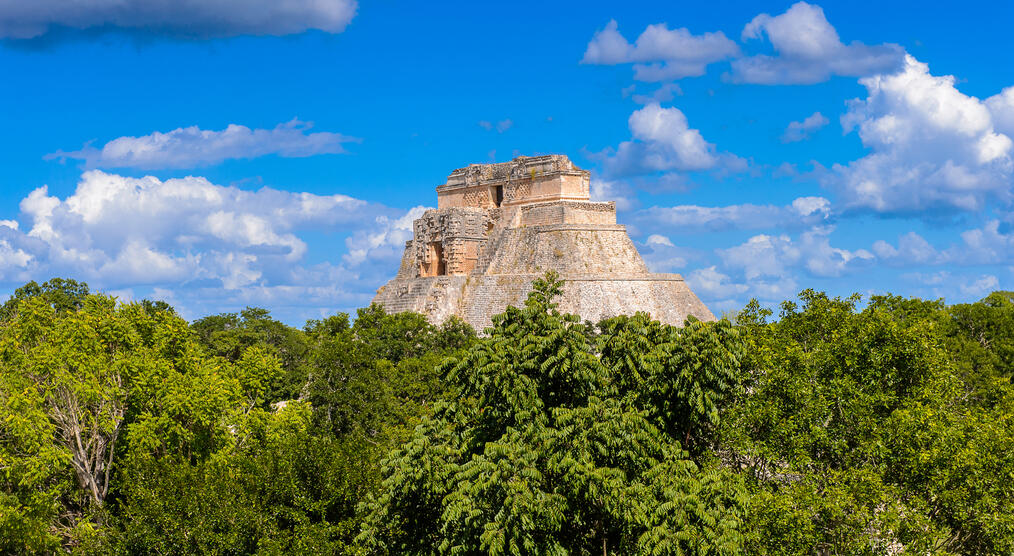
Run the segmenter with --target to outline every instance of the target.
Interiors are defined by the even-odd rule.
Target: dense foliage
[[[683,330],[650,322],[641,315],[607,322],[607,333],[596,339],[575,317],[559,314],[551,300],[558,291],[558,282],[539,280],[523,309],[511,308],[495,319],[490,334],[464,355],[444,363],[444,374],[459,396],[438,405],[434,415],[417,428],[412,439],[385,461],[383,488],[370,506],[361,541],[372,553],[432,553],[545,554],[735,552],[741,547],[739,529],[745,497],[742,485],[720,470],[699,468],[683,451],[680,441],[709,421],[733,382],[741,343],[727,321],[706,325],[695,321]],[[646,342],[636,340],[650,328],[654,336]],[[646,411],[656,399],[664,402]]]
[[[777,316],[753,302],[731,320],[669,327],[638,313],[591,324],[559,312],[552,301],[562,284],[548,274],[521,308],[509,308],[481,338],[458,319],[436,327],[415,313],[388,315],[377,305],[290,328],[256,307],[186,323],[164,302],[119,303],[71,279],[25,284],[0,309],[0,553],[52,553],[667,554],[1014,554],[1014,293],[999,291],[976,303],[956,305],[892,296],[841,299],[806,290]]]
[[[997,292],[977,304],[952,306],[890,296],[874,297],[866,310],[856,311],[857,298],[836,299],[808,290],[799,295],[803,306],[785,302],[778,323],[765,323],[770,314],[752,304],[740,317],[750,343],[743,373],[748,393],[728,413],[719,443],[727,462],[746,469],[755,485],[749,529],[754,533],[750,547],[752,551],[792,554],[817,550],[827,553],[872,554],[901,552],[943,554],[1005,554],[1014,552],[1014,397],[1010,351],[1014,337],[1014,306],[1011,292]]]

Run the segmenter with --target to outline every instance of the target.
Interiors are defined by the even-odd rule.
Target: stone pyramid
[[[428,211],[414,222],[414,238],[407,243],[397,276],[377,291],[374,302],[382,304],[388,312],[415,311],[423,314],[436,324],[456,314],[480,332],[491,324],[491,316],[503,312],[508,305],[522,306],[535,279],[552,269],[565,281],[558,308],[595,323],[602,318],[642,311],[663,322],[681,326],[689,314],[707,322],[715,318],[678,274],[651,274],[622,225],[616,223],[615,202],[590,202],[589,172],[579,169],[564,154],[532,157],[519,157],[507,163],[475,164],[451,172],[446,183],[437,187],[438,209]]]

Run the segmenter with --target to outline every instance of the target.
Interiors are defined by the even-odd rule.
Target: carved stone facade
[[[507,163],[470,165],[452,172],[444,185],[438,186],[438,209],[428,211],[414,222],[414,237],[407,244],[398,275],[378,291],[375,301],[391,312],[412,311],[423,313],[436,324],[455,314],[480,331],[491,324],[491,317],[512,305],[522,304],[534,280],[549,270],[556,270],[565,282],[559,310],[578,314],[590,321],[643,310],[662,322],[681,325],[689,314],[705,321],[715,318],[678,275],[650,273],[622,225],[616,224],[615,203],[589,201],[589,173],[574,166],[565,155],[519,157]]]

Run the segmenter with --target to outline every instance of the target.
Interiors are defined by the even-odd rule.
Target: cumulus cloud
[[[960,292],[967,297],[980,298],[985,296],[999,288],[999,281],[995,275],[984,275],[971,282],[966,282],[960,285]]]
[[[832,246],[830,242],[832,226],[816,226],[794,237],[787,234],[774,235],[762,234],[751,237],[744,243],[715,251],[721,264],[692,270],[685,278],[690,286],[709,306],[733,310],[743,306],[748,298],[754,297],[765,303],[775,303],[794,297],[799,290],[799,279],[802,273],[813,278],[838,277],[856,272],[873,264],[876,258],[871,252],[861,249],[852,251]]]
[[[798,1],[782,15],[760,14],[746,25],[742,33],[742,40],[768,38],[777,55],[753,55],[733,60],[731,77],[734,82],[762,84],[812,84],[828,80],[833,75],[858,77],[894,71],[902,65],[904,50],[896,44],[868,45],[858,42],[843,45],[836,30],[829,24],[821,7]]]
[[[753,236],[743,244],[729,248],[717,250],[725,268],[741,270],[748,280],[764,277],[789,277],[793,268],[802,268],[817,277],[836,277],[860,268],[873,261],[874,255],[868,251],[862,249],[851,251],[831,246],[829,237],[834,228],[827,226],[813,228],[803,233],[795,240],[784,234],[778,236],[764,235]]]
[[[150,34],[199,38],[228,37],[242,35],[288,35],[314,29],[332,33],[342,32],[357,12],[356,0],[176,0],[171,2],[162,0],[32,0],[0,2],[0,39],[29,39],[42,36],[57,28],[86,29],[92,28],[133,30]]]
[[[1014,137],[1014,86],[1006,88],[1000,93],[986,99],[985,104],[987,108],[991,113],[996,131],[1004,134],[1010,137]]]
[[[628,123],[633,139],[621,143],[614,153],[608,153],[604,163],[604,169],[607,175],[618,176],[641,175],[654,172],[678,170],[683,171],[705,170],[717,166],[720,160],[713,144],[706,142],[698,129],[690,128],[686,116],[676,107],[665,108],[653,103],[633,112],[629,118]]]
[[[816,112],[801,121],[793,121],[789,123],[781,138],[782,143],[797,142],[807,139],[817,130],[827,125],[830,121],[819,112]]]
[[[739,296],[747,292],[750,288],[745,284],[735,283],[729,276],[718,271],[715,266],[694,270],[686,279],[695,293],[706,299],[722,299]]]
[[[685,268],[689,261],[702,259],[702,253],[695,249],[676,245],[670,238],[660,234],[650,234],[644,242],[637,245],[638,250],[649,269],[653,272],[660,272],[665,273],[679,271]]]
[[[683,205],[671,207],[650,207],[637,214],[637,218],[657,225],[684,231],[717,231],[733,229],[756,229],[809,227],[828,223],[832,220],[831,202],[823,197],[799,197],[787,206],[743,204],[715,207],[708,207],[693,205]]]
[[[948,249],[945,254],[947,260],[970,264],[1014,264],[1014,231],[1009,223],[994,219],[986,222],[982,227],[966,231],[961,234],[962,243]]]
[[[966,230],[960,234],[960,240],[944,248],[937,248],[916,232],[909,232],[900,236],[895,244],[881,240],[874,243],[873,249],[879,259],[891,266],[907,267],[917,265],[930,266],[934,265],[961,266],[994,265],[1014,264],[1014,230],[1010,224],[999,219],[990,219],[979,227]]]
[[[799,290],[796,280],[791,276],[753,278],[748,280],[735,278],[718,270],[715,266],[695,270],[685,277],[688,284],[710,307],[728,310],[736,310],[744,306],[747,299],[756,298],[767,303],[777,302],[793,297]]]
[[[16,234],[13,234],[13,227],[8,230],[0,230],[0,280],[9,281],[13,281],[20,280],[27,275],[26,273],[34,259],[32,255],[19,245]]]
[[[381,258],[388,260],[395,260],[402,255],[406,242],[412,239],[414,230],[413,225],[415,220],[421,217],[426,212],[434,207],[417,206],[411,209],[399,218],[391,218],[385,215],[376,216],[374,228],[357,230],[355,234],[346,240],[348,251],[342,258],[351,265],[359,265],[365,261]]]
[[[912,264],[930,264],[939,261],[939,252],[921,236],[913,231],[901,236],[896,247],[883,240],[876,241],[873,245],[873,250],[877,257],[889,264],[898,264],[906,266]]]
[[[1010,201],[1014,145],[1010,137],[995,130],[991,111],[981,100],[957,91],[953,76],[931,76],[927,65],[907,55],[904,69],[898,73],[868,77],[859,81],[868,91],[867,98],[852,100],[841,122],[846,131],[857,130],[864,145],[872,151],[869,155],[845,165],[835,165],[827,178],[829,184],[841,194],[843,204],[848,208],[887,213],[912,213],[937,209],[975,211],[982,209],[989,198]],[[1002,112],[1002,100],[994,102],[994,109]]]
[[[92,170],[84,173],[75,191],[64,199],[51,194],[44,185],[21,200],[20,226],[0,225],[0,280],[8,283],[63,275],[85,280],[97,288],[156,288],[176,292],[176,302],[221,307],[231,303],[294,306],[309,310],[367,304],[380,280],[394,273],[405,241],[411,234],[411,222],[424,208],[399,211],[343,195],[321,195],[264,188],[254,191],[218,185],[200,177],[160,180],[153,177],[133,178]],[[347,235],[345,257],[339,249],[330,262],[308,263],[308,241],[325,234]],[[203,306],[203,315],[213,310]]]
[[[665,23],[649,25],[636,40],[634,44],[630,44],[619,32],[617,22],[613,19],[601,30],[597,32],[587,46],[582,63],[591,64],[610,65],[634,63],[635,79],[642,81],[668,81],[686,77],[703,75],[708,64],[734,56],[740,52],[738,46],[721,32],[694,35],[686,28],[669,29]]]
[[[313,124],[294,119],[270,129],[251,129],[245,126],[232,124],[220,131],[203,130],[195,126],[180,128],[165,133],[156,132],[140,137],[121,137],[110,141],[100,148],[86,146],[79,151],[66,152],[60,151],[47,155],[46,159],[80,159],[90,168],[134,168],[144,170],[199,167],[216,164],[228,159],[244,159],[273,154],[284,157],[305,157],[322,154],[337,154],[346,152],[343,144],[360,140],[333,132],[309,132]]]

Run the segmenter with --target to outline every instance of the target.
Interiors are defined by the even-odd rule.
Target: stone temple
[[[446,183],[437,187],[438,209],[425,212],[414,224],[414,238],[407,243],[397,276],[379,290],[373,302],[382,304],[388,312],[415,311],[423,314],[436,324],[455,314],[479,331],[491,325],[491,316],[503,312],[508,305],[522,306],[536,278],[553,269],[565,280],[558,308],[594,322],[606,317],[643,311],[663,322],[681,326],[688,314],[709,322],[715,318],[678,274],[651,274],[623,227],[616,223],[615,203],[589,201],[589,172],[579,169],[564,155],[521,157],[504,163],[471,165],[451,172]]]

